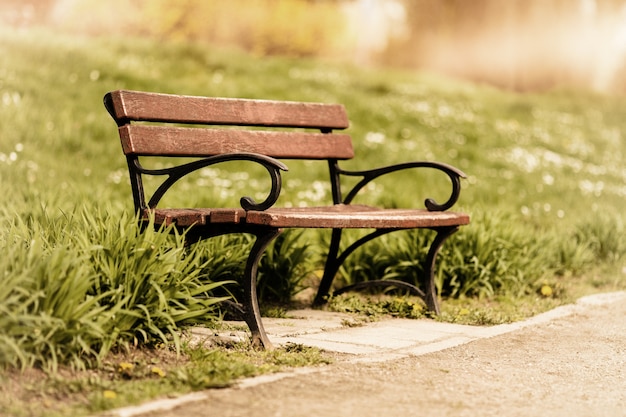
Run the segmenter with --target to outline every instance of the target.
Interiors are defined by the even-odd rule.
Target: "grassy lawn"
[[[179,236],[140,232],[135,225],[126,166],[114,123],[101,104],[104,93],[116,89],[136,89],[180,94],[343,103],[348,110],[357,158],[342,165],[347,169],[363,169],[413,160],[435,160],[457,166],[468,174],[457,209],[471,213],[472,223],[448,241],[440,253],[438,284],[443,300],[442,320],[474,324],[493,324],[522,319],[589,293],[626,288],[625,262],[626,142],[626,102],[621,98],[563,89],[541,94],[509,92],[429,74],[365,68],[331,62],[284,58],[261,58],[215,47],[135,39],[67,37],[44,31],[0,31],[0,249],[4,255],[0,261],[0,381],[4,387],[0,408],[17,415],[67,414],[64,404],[83,414],[169,393],[226,385],[238,378],[292,366],[328,362],[322,353],[295,346],[271,354],[251,351],[247,346],[193,350],[180,339],[180,331],[192,325],[220,326],[219,296],[233,291],[250,240],[245,237],[217,238],[188,250]],[[260,292],[269,301],[275,295],[284,302],[316,280],[328,234],[319,230],[287,235],[282,245],[271,249],[261,269]],[[426,235],[404,232],[382,237],[348,259],[337,280],[344,283],[384,277],[419,282]],[[202,172],[179,187],[203,192],[181,193],[166,204],[236,204],[240,196],[263,194],[267,187],[248,166],[236,165]],[[402,207],[422,207],[425,198],[443,199],[447,180],[411,172],[371,186],[362,201]],[[290,161],[280,204],[311,205],[330,200],[330,186],[324,183],[327,166]],[[333,300],[332,308],[360,313],[424,316],[416,300],[360,296]]]

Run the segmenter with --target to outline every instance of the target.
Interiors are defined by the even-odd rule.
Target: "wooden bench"
[[[411,288],[422,297],[430,311],[440,313],[434,281],[435,258],[443,242],[462,225],[469,224],[469,215],[447,211],[457,201],[461,188],[459,179],[465,176],[460,170],[445,164],[425,161],[411,162],[365,171],[350,171],[340,168],[339,161],[354,158],[351,136],[334,132],[348,127],[349,122],[343,105],[329,104],[185,96],[132,91],[113,91],[104,96],[105,107],[117,123],[123,151],[127,159],[135,208],[142,220],[153,216],[157,227],[166,224],[173,224],[194,241],[230,233],[249,233],[256,237],[247,261],[242,285],[245,293],[242,308],[255,345],[272,347],[263,328],[256,291],[256,280],[258,263],[266,247],[285,228],[322,228],[333,229],[324,272],[315,300],[315,304],[322,304],[330,291],[333,280],[343,262],[357,248],[374,238],[396,230],[423,228],[434,230],[436,234],[429,249],[425,267],[425,288],[421,289],[401,282],[375,281],[368,285],[388,285],[392,283]],[[242,197],[238,208],[158,208],[158,203],[171,186],[187,174],[222,162],[239,160],[256,162],[266,169],[272,182],[266,199],[258,203],[249,197]],[[429,198],[425,202],[425,209],[387,209],[363,205],[351,204],[355,196],[371,181],[383,175],[410,168],[432,168],[448,176],[452,185],[448,200],[440,204]],[[282,159],[327,160],[333,203],[320,207],[277,208],[273,206],[281,193],[282,173],[288,170]],[[194,159],[168,168],[146,169],[140,162],[140,158],[149,157],[189,157]],[[371,229],[368,234],[340,251],[342,232],[346,228]],[[147,200],[142,179],[146,176],[164,176],[164,180]],[[345,177],[356,177],[356,184],[349,190],[343,190],[341,180]]]

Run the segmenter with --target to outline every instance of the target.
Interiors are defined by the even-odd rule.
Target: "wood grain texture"
[[[296,208],[271,208],[265,211],[246,211],[237,208],[169,209],[158,209],[152,210],[157,225],[164,224],[168,225],[173,224],[180,226],[206,226],[210,224],[244,224],[266,226],[281,228],[367,228],[378,229],[382,228],[405,229],[468,225],[470,220],[468,214],[452,212],[431,212],[419,209],[384,209],[362,205],[334,205],[327,206]],[[148,217],[147,210],[143,216]]]
[[[285,101],[221,98],[189,96],[121,90],[110,92],[114,116],[116,120],[165,122],[178,123],[281,127],[296,127],[322,129],[345,129],[350,124],[344,106],[337,104],[291,102]]]
[[[327,134],[297,131],[275,131],[193,128],[139,125],[123,125],[119,130],[124,153],[145,156],[206,156],[245,152],[262,154],[277,158],[298,159],[351,159],[354,153],[350,136],[343,134]]]
[[[175,208],[171,209],[147,209],[142,212],[142,218],[146,220],[153,216],[155,225],[175,225],[183,227],[196,226],[205,226],[211,224],[240,224],[246,216],[245,210],[236,208],[231,209],[225,208]]]
[[[272,208],[265,211],[248,211],[246,217],[246,224],[256,224],[281,228],[344,228],[405,229],[450,226],[457,226],[469,224],[469,216],[463,213],[447,212],[431,212],[419,209],[384,209],[362,205],[347,205],[339,204],[334,206],[295,208]]]

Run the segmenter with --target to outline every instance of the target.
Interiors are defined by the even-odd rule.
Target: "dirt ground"
[[[626,296],[615,302],[603,305],[590,305],[571,315],[488,339],[483,339],[434,353],[391,361],[372,363],[354,363],[339,358],[333,365],[315,369],[301,370],[273,381],[251,380],[239,387],[202,393],[202,400],[189,402],[174,409],[141,414],[145,417],[203,416],[338,416],[410,416],[417,415],[442,416],[626,416]]]

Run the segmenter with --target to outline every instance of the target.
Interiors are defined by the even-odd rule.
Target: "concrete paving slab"
[[[393,356],[402,355],[401,351],[412,352],[425,345],[444,346],[454,346],[486,335],[484,327],[438,322],[431,319],[423,319],[419,320],[388,318],[370,322],[363,322],[355,326],[351,325],[355,317],[347,314],[330,313],[317,310],[301,310],[296,313],[297,319],[265,319],[267,333],[274,344],[281,345],[288,343],[297,343],[335,352],[357,355],[376,354],[379,359],[382,352],[392,353],[398,351]],[[284,326],[288,326],[288,331]]]
[[[293,343],[316,347],[327,351],[354,355],[354,361],[376,361],[412,355],[419,355],[452,347],[482,338],[493,337],[526,327],[550,321],[571,314],[590,305],[600,305],[617,301],[626,297],[625,291],[585,297],[570,305],[562,306],[524,321],[494,326],[474,326],[440,322],[432,319],[422,319],[418,320],[389,318],[372,321],[367,321],[351,314],[325,311],[316,309],[306,309],[289,311],[286,318],[263,318],[264,326],[271,341],[276,345],[283,345]],[[217,332],[203,328],[193,328],[189,337],[198,342],[233,341],[249,340],[249,332],[243,322],[226,322],[226,330]]]

